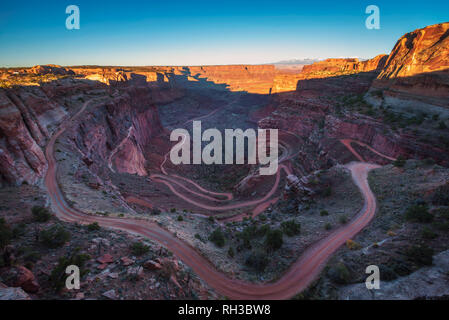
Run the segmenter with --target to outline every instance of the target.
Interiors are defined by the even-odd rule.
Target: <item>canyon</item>
[[[432,169],[415,169],[430,180],[412,186],[420,189],[413,201],[410,195],[400,197],[402,208],[414,201],[431,199],[440,187],[448,183],[449,161],[449,88],[448,79],[449,65],[448,22],[409,32],[400,38],[389,55],[381,54],[369,60],[333,58],[288,70],[271,65],[161,66],[141,67],[64,66],[50,65],[0,70],[0,188],[11,188],[17,193],[41,190],[46,191],[45,204],[63,221],[84,224],[98,223],[103,229],[125,231],[148,238],[170,250],[220,296],[247,299],[285,299],[311,292],[322,284],[312,282],[321,274],[321,281],[329,281],[323,268],[336,255],[341,259],[354,250],[341,247],[359,238],[367,246],[385,240],[385,231],[392,232],[390,227],[379,226],[376,219],[377,203],[385,200],[386,194],[379,197],[380,187],[370,190],[371,182],[385,169],[395,180],[414,171],[407,167],[433,165]],[[272,175],[261,175],[259,165],[249,161],[239,164],[190,165],[171,162],[168,156],[174,144],[169,137],[172,130],[182,128],[186,135],[195,134],[191,126],[198,122],[206,129],[217,129],[219,133],[227,129],[277,129],[279,133],[279,166]],[[269,262],[259,256],[269,241],[263,239],[276,230],[284,230],[284,245],[263,251]],[[401,221],[403,227],[394,229],[402,238],[412,240],[409,222]],[[444,251],[445,232],[438,232],[440,242],[431,242],[435,250]],[[376,179],[384,189],[389,190],[388,181]],[[301,225],[301,234],[290,231],[297,223]],[[432,213],[445,208],[432,203]],[[404,182],[396,185],[405,195]],[[224,245],[214,239],[222,236]],[[348,289],[342,287],[343,297]],[[353,270],[361,267],[354,263]]]

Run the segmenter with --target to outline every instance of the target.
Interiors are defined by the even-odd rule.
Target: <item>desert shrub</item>
[[[10,241],[13,236],[13,234],[9,226],[10,225],[7,225],[5,220],[3,219],[5,218],[0,218],[0,249],[2,249],[7,246],[10,242]]]
[[[427,205],[423,204],[419,204],[411,206],[406,210],[405,215],[405,217],[407,221],[416,222],[427,223],[432,221],[433,219],[433,215],[429,213]]]
[[[409,247],[406,251],[405,253],[408,258],[419,266],[432,265],[433,261],[433,256],[434,252],[432,248],[431,248],[426,245],[414,245],[416,246]]]
[[[225,244],[225,238],[222,229],[219,227],[213,231],[209,237],[209,240],[214,243],[217,247],[223,247]]]
[[[379,271],[381,275],[382,280],[386,281],[390,281],[394,280],[399,277],[398,276],[394,270],[388,266],[381,264],[379,266]]]
[[[234,254],[234,250],[231,246],[228,250],[228,256],[232,258],[234,257],[235,253]]]
[[[62,226],[53,226],[45,230],[42,230],[39,235],[39,238],[42,244],[49,248],[57,248],[63,246],[66,242],[70,240],[71,236],[70,232],[66,231]]]
[[[348,249],[353,250],[357,250],[361,248],[361,245],[353,240],[349,239],[346,241],[346,245]]]
[[[286,235],[290,237],[296,235],[300,233],[300,224],[295,222],[294,220],[290,220],[281,223],[281,227],[283,231]]]
[[[438,128],[442,130],[447,129],[447,127],[444,121],[440,121],[438,127]]]
[[[88,225],[87,227],[88,231],[96,231],[100,230],[100,226],[99,226],[98,222],[94,222],[94,223]]]
[[[41,256],[39,252],[34,250],[32,247],[20,247],[17,251],[18,255],[22,256],[22,258],[25,263],[34,263],[40,260]]]
[[[332,225],[330,223],[326,223],[325,226],[325,230],[331,230],[332,229]]]
[[[257,228],[256,235],[259,236],[265,236],[270,230],[270,225],[266,224],[262,225],[258,230]]]
[[[432,203],[436,205],[449,206],[449,183],[446,184],[437,188],[432,198]]]
[[[339,218],[339,222],[342,224],[346,224],[348,220],[346,215],[341,215]]]
[[[269,260],[266,254],[263,250],[255,250],[249,254],[245,261],[245,264],[259,272],[263,272],[268,264]]]
[[[434,209],[433,213],[438,216],[444,219],[449,220],[449,208],[439,208],[435,210]]]
[[[87,254],[80,254],[78,248],[72,255],[59,258],[58,264],[56,266],[52,271],[50,275],[49,280],[53,289],[58,292],[65,286],[65,282],[68,276],[65,271],[68,266],[72,265],[76,265],[80,270],[80,278],[90,271],[83,268],[86,261],[90,260],[90,256]]]
[[[320,216],[328,216],[329,214],[330,213],[326,210],[321,210],[320,212]]]
[[[406,163],[406,159],[401,155],[392,163],[395,167],[404,167],[405,163]]]
[[[145,254],[149,251],[149,246],[146,245],[140,242],[134,242],[131,246],[130,248],[133,255],[137,256],[141,256]]]
[[[153,208],[151,211],[151,214],[154,215],[159,215],[161,214],[161,210],[157,208]]]
[[[37,222],[45,222],[49,221],[52,215],[47,208],[37,206],[33,206],[31,211],[34,219]]]
[[[12,229],[12,237],[16,239],[21,237],[21,236],[25,235],[26,231],[26,225],[25,223],[21,223],[17,225]]]
[[[265,243],[265,247],[269,250],[276,250],[280,248],[283,244],[283,234],[281,230],[277,229],[275,230],[271,230],[266,234]]]
[[[195,238],[201,241],[202,241],[202,239],[200,235],[201,234],[196,233],[194,236]]]
[[[332,189],[330,186],[324,189],[322,194],[324,198],[325,197],[330,197],[332,194]]]
[[[428,227],[424,227],[421,233],[422,238],[431,240],[437,238],[438,235],[429,228]]]
[[[180,214],[177,218],[177,221],[182,222],[184,220],[182,216]]]
[[[171,213],[175,213],[176,212],[176,208],[171,208],[170,211]]]
[[[334,282],[338,284],[348,284],[350,281],[351,275],[348,269],[345,265],[344,263],[340,262],[335,265],[329,268],[328,273],[329,278]]]

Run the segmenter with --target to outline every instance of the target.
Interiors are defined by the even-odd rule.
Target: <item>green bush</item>
[[[321,210],[320,212],[320,216],[328,216],[329,214],[330,213],[326,210]]]
[[[141,256],[145,254],[149,251],[149,246],[146,245],[140,242],[134,242],[131,246],[131,251],[133,255],[137,256]]]
[[[405,252],[409,259],[414,262],[418,265],[421,266],[432,265],[433,261],[433,256],[434,252],[432,248],[431,248],[426,245],[422,245],[416,246],[416,245],[409,248]]]
[[[300,233],[300,224],[295,222],[295,220],[290,220],[281,223],[281,227],[283,231],[287,236],[291,237],[296,235]]]
[[[184,220],[182,216],[180,214],[177,218],[177,222],[178,221],[180,222]]]
[[[176,212],[176,208],[171,208],[170,211],[171,213],[175,213]]]
[[[53,289],[58,292],[65,286],[65,282],[67,278],[66,268],[71,265],[76,265],[80,270],[80,278],[90,271],[83,268],[86,261],[90,260],[90,256],[87,254],[79,254],[79,249],[77,249],[72,255],[59,258],[58,264],[56,266],[52,271],[50,275],[49,280]]]
[[[8,224],[7,226],[5,219],[4,221],[4,218],[0,218],[0,249],[2,249],[6,247],[10,242],[11,238],[13,237],[13,233],[10,228]]]
[[[350,282],[350,278],[351,276],[349,271],[347,267],[341,262],[340,262],[328,269],[328,274],[332,281],[339,284],[347,284]]]
[[[281,230],[277,229],[275,230],[271,230],[266,234],[265,243],[265,247],[269,250],[276,250],[280,248],[283,244],[283,234]]]
[[[159,215],[161,214],[161,210],[156,208],[154,208],[151,210],[151,214],[154,215]]]
[[[24,223],[20,223],[14,227],[12,231],[13,238],[19,238],[24,235],[25,235],[26,231],[26,224]]]
[[[322,192],[323,197],[330,197],[332,194],[332,189],[330,186],[328,187],[325,189],[324,188],[323,194]]]
[[[423,229],[421,234],[424,239],[429,239],[429,240],[437,238],[438,235],[429,228],[427,227],[423,228]]]
[[[254,269],[259,272],[263,272],[268,264],[269,260],[266,254],[266,253],[261,250],[257,250],[252,252],[251,253],[246,259],[244,263],[248,266]]]
[[[325,226],[325,230],[331,230],[332,229],[332,225],[330,223],[326,223]]]
[[[217,247],[223,247],[225,244],[225,238],[222,229],[219,227],[213,231],[209,237],[209,240],[214,243]]]
[[[342,224],[346,224],[348,220],[346,215],[341,215],[339,218],[339,222]]]
[[[231,247],[229,247],[228,252],[228,256],[232,258],[234,257],[235,253],[234,254],[234,249]]]
[[[87,227],[88,231],[96,231],[100,230],[100,226],[99,226],[98,222],[94,222],[94,223],[88,225]]]
[[[392,163],[395,167],[404,167],[405,163],[406,163],[406,159],[401,155]]]
[[[424,223],[428,223],[432,221],[433,219],[433,215],[428,212],[428,208],[427,205],[423,204],[418,204],[416,205],[411,206],[406,210],[405,215],[405,217],[407,221]]]
[[[39,237],[39,238],[43,245],[44,245],[49,248],[57,248],[63,246],[66,242],[70,240],[71,236],[72,235],[61,226],[53,226],[49,228],[40,232]]]
[[[38,222],[45,222],[49,221],[52,216],[52,215],[47,208],[37,206],[33,206],[31,211],[35,221]]]

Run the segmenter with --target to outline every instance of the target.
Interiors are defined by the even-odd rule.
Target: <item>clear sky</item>
[[[297,58],[354,57],[369,58],[381,53],[389,53],[400,36],[407,32],[429,25],[449,21],[449,1],[419,0],[399,1],[395,0],[343,1],[260,0],[256,1],[234,0],[200,0],[196,1],[180,0],[145,0],[137,1],[69,0],[21,1],[2,1],[0,8],[0,66],[28,66],[51,63],[65,65],[192,65],[215,64],[257,64]],[[380,8],[381,30],[369,30],[365,28],[366,7],[373,4]],[[80,30],[66,30],[65,21],[68,16],[65,12],[66,7],[72,4],[79,5],[81,22]]]

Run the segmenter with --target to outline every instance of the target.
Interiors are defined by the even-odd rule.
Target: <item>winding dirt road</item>
[[[56,216],[62,220],[70,222],[87,223],[98,222],[101,226],[121,230],[146,237],[159,243],[170,250],[212,288],[222,295],[235,299],[286,299],[290,298],[304,289],[317,277],[328,258],[347,240],[352,238],[368,224],[374,216],[376,209],[376,201],[367,181],[367,176],[369,171],[380,166],[362,162],[352,163],[347,166],[351,173],[354,181],[359,188],[364,198],[364,207],[349,223],[335,230],[326,237],[308,248],[303,254],[288,270],[281,278],[274,282],[261,284],[254,284],[229,278],[214,267],[209,260],[202,256],[191,246],[160,227],[156,224],[145,220],[126,218],[92,216],[78,210],[69,207],[64,198],[57,181],[57,163],[54,156],[54,150],[55,142],[72,122],[78,118],[91,101],[87,101],[83,106],[72,118],[62,123],[59,130],[51,137],[46,149],[46,155],[48,162],[48,170],[45,178],[45,182]]]

